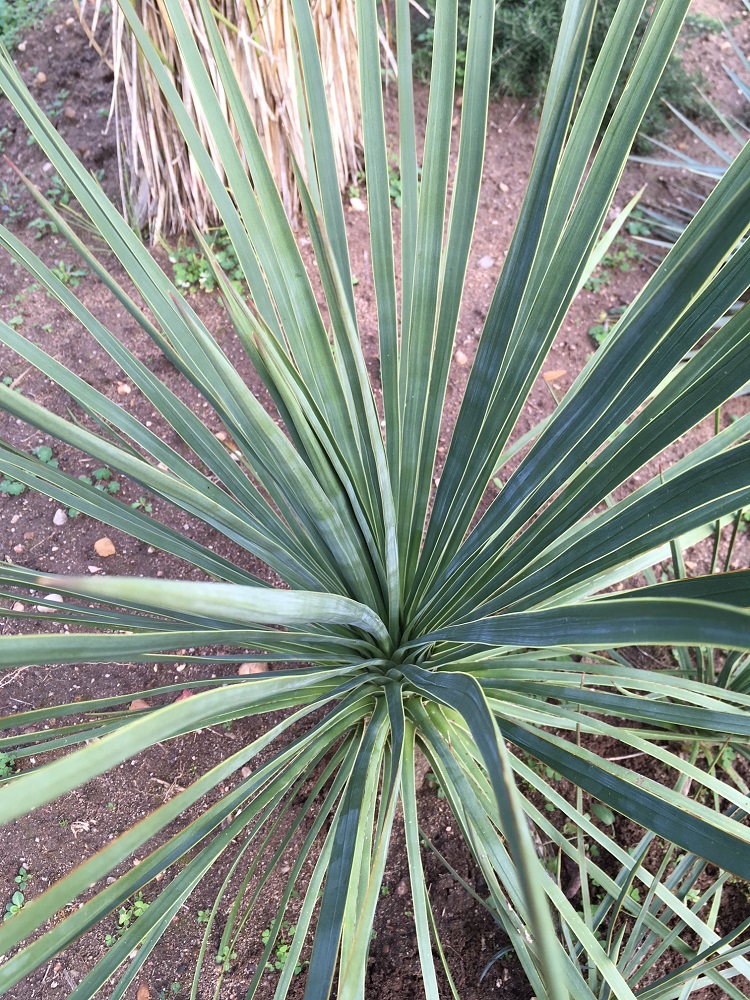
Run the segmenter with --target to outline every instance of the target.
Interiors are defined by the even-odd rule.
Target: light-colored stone
[[[363,201],[358,197],[355,196],[350,198],[350,205],[353,210],[359,212],[366,212],[366,207]]]
[[[107,558],[112,556],[117,552],[112,540],[105,536],[99,539],[95,542],[94,547],[96,554],[102,558]]]
[[[237,672],[239,676],[244,676],[267,672],[268,670],[268,663],[264,662],[246,662],[241,664]]]
[[[38,85],[42,85],[46,83],[47,77],[45,73],[39,70],[35,78],[35,83]]]
[[[64,599],[61,594],[51,593],[44,596],[44,600],[55,603],[62,603]],[[50,613],[54,610],[44,605],[37,605],[37,610],[46,613]]]
[[[477,266],[481,269],[489,269],[493,267],[495,263],[495,259],[489,255],[485,255],[478,260]]]
[[[53,524],[58,527],[62,527],[67,523],[68,519],[68,514],[64,509],[58,508],[55,512],[53,519]]]
[[[465,352],[460,349],[455,352],[455,359],[458,365],[465,366],[468,362],[468,357]]]
[[[123,382],[119,382],[116,391],[118,395],[129,395],[131,392],[131,386],[128,384]]]
[[[131,711],[137,711],[150,708],[150,703],[143,699],[135,699],[131,702],[129,707]]]

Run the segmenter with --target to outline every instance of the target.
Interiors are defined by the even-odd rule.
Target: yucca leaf
[[[643,776],[610,762],[604,768],[597,755],[553,736],[524,728],[506,719],[503,725],[508,739],[619,812],[633,819],[639,815],[641,823],[667,839],[746,879],[750,870],[750,841],[743,825],[725,819],[711,810]]]
[[[210,720],[229,713],[235,716],[244,709],[262,708],[269,711],[274,704],[283,703],[283,694],[288,691],[302,691],[315,687],[320,678],[319,671],[312,670],[282,679],[260,675],[253,682],[239,687],[197,693],[190,698],[164,707],[158,712],[133,719],[130,724],[75,752],[75,767],[68,758],[53,762],[38,770],[25,773],[22,779],[0,788],[0,805],[6,822],[56,798],[65,790],[70,790],[111,769],[143,748],[205,724]],[[335,690],[338,677],[338,671],[330,671],[328,682],[329,691]]]
[[[738,445],[724,453],[708,459],[658,485],[654,482],[635,492],[618,506],[615,530],[606,512],[563,535],[559,542],[526,567],[526,580],[512,584],[486,605],[488,611],[516,604],[527,607],[539,601],[551,573],[556,579],[557,592],[616,566],[686,533],[744,506],[750,496],[747,486],[747,467],[750,445]],[[575,550],[577,565],[572,576],[567,576],[566,564]]]
[[[342,933],[342,923],[354,873],[351,867],[351,860],[356,848],[357,837],[360,830],[360,813],[366,806],[364,799],[367,776],[373,764],[378,770],[382,743],[386,734],[386,714],[382,699],[378,704],[366,728],[344,796],[335,827],[331,853],[305,991],[305,998],[322,998],[329,997]]]
[[[550,1000],[564,1000],[567,993],[559,982],[560,971],[558,950],[553,946],[554,934],[551,917],[541,887],[534,881],[538,863],[533,849],[504,746],[480,688],[473,678],[459,674],[430,674],[416,667],[403,666],[403,673],[423,698],[428,691],[430,699],[449,706],[462,716],[482,756],[497,802],[501,828],[518,873],[524,900],[529,909],[530,932],[535,937],[541,971],[549,992]]]
[[[399,391],[401,418],[399,465],[401,472],[398,512],[403,571],[409,578],[416,568],[421,539],[430,499],[432,474],[462,293],[477,209],[485,142],[492,43],[493,0],[474,0],[471,6],[458,156],[445,245],[441,253],[453,113],[453,93],[455,69],[456,14],[448,3],[441,7],[435,27],[432,78],[419,201],[412,308],[407,327],[403,327]]]
[[[415,728],[411,721],[407,719],[406,726],[404,748],[403,789],[404,828],[411,889],[420,965],[427,1000],[439,1000],[439,988],[435,972],[428,912],[430,904],[427,894],[421,857],[415,781]]]
[[[190,613],[205,613],[219,621],[237,624],[273,624],[296,625],[324,622],[355,626],[387,642],[387,633],[383,625],[368,607],[342,597],[296,591],[285,591],[268,588],[194,582],[105,577],[94,580],[84,577],[50,577],[37,578],[37,584],[53,591],[58,584],[66,586],[70,592],[112,602],[136,600],[143,607],[156,612],[159,608]]]
[[[555,94],[553,69],[545,106],[555,125],[548,141],[543,114],[532,173],[516,231],[487,318],[436,496],[432,520],[442,535],[438,567],[444,567],[457,550],[509,434],[566,311],[582,271],[599,234],[639,122],[671,48],[687,6],[685,0],[658,3],[631,74],[632,90],[626,90],[575,204],[563,238],[556,242],[554,261],[546,268],[544,281],[532,304],[524,296],[535,291],[526,287],[534,259],[543,249],[540,242],[547,207],[551,198],[556,165],[562,150],[569,111],[555,105],[555,100],[572,101],[572,95]],[[566,29],[565,19],[560,32],[563,40],[566,30],[577,33],[570,66],[563,73],[564,53],[555,56],[567,86],[578,79],[593,8],[585,14],[567,3],[564,17],[578,18]]]
[[[400,217],[401,239],[400,271],[401,285],[400,308],[400,335],[405,342],[409,341],[416,260],[419,195],[419,169],[417,159],[411,38],[411,7],[408,0],[396,0],[395,9],[398,79],[398,109],[399,131],[398,164],[402,195]],[[381,362],[389,467],[395,495],[397,494],[400,475],[400,445],[401,421],[399,413],[400,355],[397,342],[391,343],[381,344]]]
[[[443,640],[498,646],[507,645],[527,646],[572,645],[594,649],[604,649],[630,645],[715,645],[750,650],[750,612],[704,601],[681,599],[647,599],[637,602],[613,598],[606,601],[596,601],[575,605],[563,605],[548,610],[509,613],[440,629],[423,637],[416,645]]]
[[[30,970],[39,966],[59,947],[60,940],[71,941],[145,885],[174,861],[200,842],[263,786],[302,750],[301,766],[321,752],[321,744],[316,741],[314,730],[281,752],[204,813],[188,827],[150,855],[125,878],[105,888],[81,909],[69,916],[56,933],[57,942],[43,939],[29,946],[0,970],[0,984],[17,981]],[[117,864],[180,814],[185,806],[199,798],[222,781],[265,748],[271,745],[275,737],[289,728],[291,720],[284,720],[249,746],[200,778],[187,790],[165,804],[43,894],[28,902],[15,922],[0,925],[0,947],[7,951],[22,940],[28,930],[60,909],[71,899],[115,868]],[[319,731],[332,730],[334,740],[351,725],[352,715],[345,712],[335,712],[324,721]],[[289,787],[286,774],[281,782],[282,789]]]

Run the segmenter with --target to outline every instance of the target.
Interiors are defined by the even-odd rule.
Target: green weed
[[[29,872],[24,866],[20,866],[14,879],[15,883],[18,884],[20,890],[24,891],[30,878]]]
[[[282,972],[285,968],[289,959],[290,946],[297,927],[284,920],[281,925],[279,935],[276,941],[272,955],[272,959],[266,962],[266,971],[273,972]],[[271,936],[271,928],[266,928],[261,935],[262,943],[267,946]],[[294,967],[294,975],[298,975],[304,967],[304,963],[297,961]]]
[[[5,910],[3,917],[4,921],[9,919],[23,908],[25,901],[25,895],[19,890],[14,892],[10,901],[6,903]]]
[[[212,292],[216,287],[216,281],[209,259],[204,256],[199,248],[182,242],[168,255],[172,266],[175,284],[185,293],[193,293],[199,291]],[[237,256],[225,229],[221,228],[207,234],[206,240],[217,262],[238,291],[242,290],[244,277]]]
[[[88,270],[84,268],[58,260],[52,269],[52,273],[64,284],[68,286],[75,287],[80,286],[80,279],[88,275]]]
[[[52,0],[5,0],[0,0],[0,42],[10,50],[14,49],[27,33],[38,25],[39,21],[43,19],[52,6]]]
[[[215,962],[221,966],[222,971],[229,971],[231,965],[238,957],[236,952],[232,951],[229,947],[225,945],[216,953]]]
[[[0,751],[0,780],[7,778],[14,774],[16,769],[16,756]],[[3,492],[1,483],[0,485],[0,492]]]
[[[7,182],[3,182],[0,186],[0,220],[5,225],[10,226],[17,222],[22,216],[25,209],[25,203],[21,202],[21,194],[18,188],[9,186]],[[2,152],[2,133],[7,131],[7,129],[0,129],[0,152]]]

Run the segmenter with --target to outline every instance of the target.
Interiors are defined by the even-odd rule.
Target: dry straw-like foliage
[[[115,72],[113,118],[117,133],[124,207],[134,222],[148,229],[152,240],[187,230],[191,219],[203,232],[219,222],[196,165],[150,70],[143,62],[118,5],[113,5],[110,39],[96,44]],[[290,218],[295,219],[298,204],[289,147],[299,163],[304,164],[304,150],[296,97],[300,70],[290,0],[210,0],[217,21]],[[361,123],[358,86],[354,0],[320,0],[313,5],[313,16],[323,61],[339,178],[342,189],[358,170]],[[170,23],[159,0],[135,0],[136,11],[173,74],[173,79],[220,173],[222,165],[188,78]],[[223,91],[195,0],[182,1],[220,99]],[[101,16],[101,0],[82,0],[79,16],[92,39]],[[227,101],[223,100],[225,116],[232,123]]]

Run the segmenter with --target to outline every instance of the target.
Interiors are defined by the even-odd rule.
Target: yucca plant
[[[750,377],[750,311],[739,311],[680,369],[679,362],[746,286],[750,251],[750,148],[745,147],[601,350],[592,358],[500,491],[487,492],[552,340],[587,273],[630,147],[686,13],[689,0],[658,0],[621,98],[600,142],[599,127],[645,2],[620,3],[585,93],[577,93],[594,11],[594,0],[568,0],[552,70],[529,185],[454,426],[444,427],[443,406],[483,170],[493,0],[472,2],[456,174],[450,171],[457,4],[439,0],[421,178],[417,168],[407,0],[396,0],[401,241],[394,243],[375,0],[358,0],[357,14],[372,266],[379,330],[379,379],[371,382],[361,341],[321,70],[308,3],[294,0],[308,184],[301,189],[318,275],[308,278],[207,0],[201,0],[202,26],[243,147],[238,151],[179,0],[163,3],[227,177],[224,184],[130,3],[121,9],[185,136],[234,246],[252,296],[248,303],[217,273],[236,334],[274,403],[267,413],[189,304],[183,300],[37,107],[6,55],[0,61],[0,84],[95,227],[125,267],[140,300],[130,298],[53,208],[48,210],[83,260],[222,420],[241,461],[235,462],[204,422],[103,326],[26,246],[5,230],[2,245],[85,326],[183,443],[175,447],[4,323],[2,340],[69,394],[71,420],[8,388],[0,389],[4,409],[203,521],[249,554],[236,563],[107,494],[6,444],[0,452],[2,473],[183,560],[207,582],[49,576],[3,563],[0,578],[9,598],[34,587],[45,618],[67,632],[0,636],[1,666],[166,660],[179,648],[213,669],[262,653],[282,669],[191,684],[193,697],[134,715],[125,710],[133,695],[15,713],[0,750],[37,761],[0,784],[0,815],[5,823],[31,812],[156,744],[223,722],[280,710],[261,737],[217,765],[22,908],[0,927],[0,989],[8,990],[144,888],[151,902],[72,994],[89,998],[125,963],[112,997],[124,995],[172,919],[206,874],[223,861],[232,893],[208,918],[222,930],[221,961],[230,964],[270,876],[287,881],[248,995],[255,993],[289,903],[297,928],[275,995],[287,995],[299,956],[309,960],[304,997],[363,997],[374,913],[397,817],[402,818],[425,995],[445,993],[444,961],[423,870],[415,778],[417,752],[425,755],[488,889],[490,903],[539,998],[682,998],[712,983],[728,997],[742,997],[748,923],[719,924],[721,885],[750,877],[747,799],[702,749],[748,742],[750,695],[656,669],[638,669],[616,650],[636,644],[750,649],[750,571],[636,586],[637,573],[668,556],[670,539],[693,541],[750,501],[750,414],[673,463],[649,464]],[[591,800],[643,828],[646,847],[631,855],[589,810]],[[650,767],[649,776],[597,753],[613,737]],[[658,472],[631,492],[617,490],[644,466]],[[563,860],[577,871],[578,893],[560,883]],[[110,871],[137,852],[140,863],[106,884]],[[204,809],[177,830],[171,824],[200,802]],[[441,432],[451,433],[444,461],[437,461]],[[283,874],[280,860],[292,844],[295,863]]]

